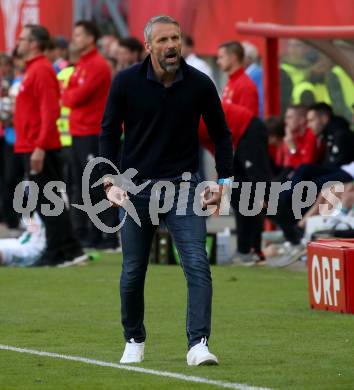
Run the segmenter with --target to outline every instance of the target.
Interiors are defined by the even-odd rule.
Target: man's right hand
[[[105,190],[107,198],[110,202],[113,208],[114,207],[121,207],[124,203],[125,201],[129,199],[127,192],[122,190],[121,188],[117,186],[111,185]]]

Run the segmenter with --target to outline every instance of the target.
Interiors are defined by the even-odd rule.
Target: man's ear
[[[144,44],[146,52],[149,52],[147,53],[151,54],[151,46],[149,42],[144,42]]]

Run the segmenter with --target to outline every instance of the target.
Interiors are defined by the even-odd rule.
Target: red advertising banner
[[[73,0],[0,0],[0,51],[12,52],[16,44],[16,39],[23,25],[31,23],[36,24],[41,24],[47,27],[52,35],[60,35],[69,38],[71,34],[73,17]]]
[[[131,35],[141,38],[144,25],[152,15],[167,14],[173,16],[180,22],[183,31],[193,36],[196,44],[196,50],[198,54],[207,55],[215,55],[219,44],[225,41],[235,39],[251,41],[261,48],[265,41],[261,38],[237,33],[235,26],[237,22],[261,22],[276,23],[288,25],[327,26],[354,25],[354,0],[294,0],[290,1],[272,0],[263,1],[257,0],[173,0],[129,0],[129,28]]]
[[[308,244],[308,279],[310,303],[311,308],[315,309],[349,313],[354,313],[354,240],[325,240]]]

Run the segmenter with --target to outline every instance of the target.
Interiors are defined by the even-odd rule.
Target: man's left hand
[[[206,188],[203,195],[202,205],[202,209],[205,210],[207,209],[207,206],[212,205],[216,205],[218,210],[219,209],[222,197],[223,191],[223,187],[225,186],[216,184],[211,186],[206,187]]]
[[[30,160],[30,173],[33,174],[38,174],[42,172],[44,164],[45,154],[45,150],[42,149],[37,147],[38,148],[35,148],[31,155]]]

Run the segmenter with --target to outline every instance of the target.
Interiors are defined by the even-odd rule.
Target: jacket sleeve
[[[227,126],[224,114],[219,96],[215,87],[211,80],[205,78],[205,88],[202,112],[202,116],[206,125],[209,135],[215,146],[215,153],[216,169],[219,178],[226,178],[232,176],[232,161],[233,153],[231,132]]]
[[[95,71],[91,71],[86,74],[84,82],[81,85],[71,86],[69,81],[68,87],[64,91],[62,97],[62,101],[64,106],[71,108],[78,107],[85,104],[88,100],[92,99],[92,95],[94,94],[96,90],[102,86],[102,84],[109,85],[111,78],[109,70],[101,67]]]
[[[99,155],[109,160],[119,169],[120,163],[121,142],[122,128],[125,107],[124,94],[121,78],[119,74],[114,79],[111,86],[104,113],[101,125],[101,131],[99,139]],[[101,171],[103,175],[108,174],[115,174],[114,170],[109,164],[101,164]]]
[[[329,153],[329,161],[331,166],[338,167],[351,161],[353,157],[354,143],[354,135],[349,129],[345,131],[339,131],[334,133],[333,143],[332,144]]]
[[[35,87],[34,89],[35,95],[39,102],[39,107],[41,122],[39,137],[34,145],[45,150],[50,143],[53,137],[59,137],[56,122],[60,115],[59,95],[59,85],[54,73],[54,71],[52,74],[51,69],[44,67],[41,69],[40,76],[35,81]]]

